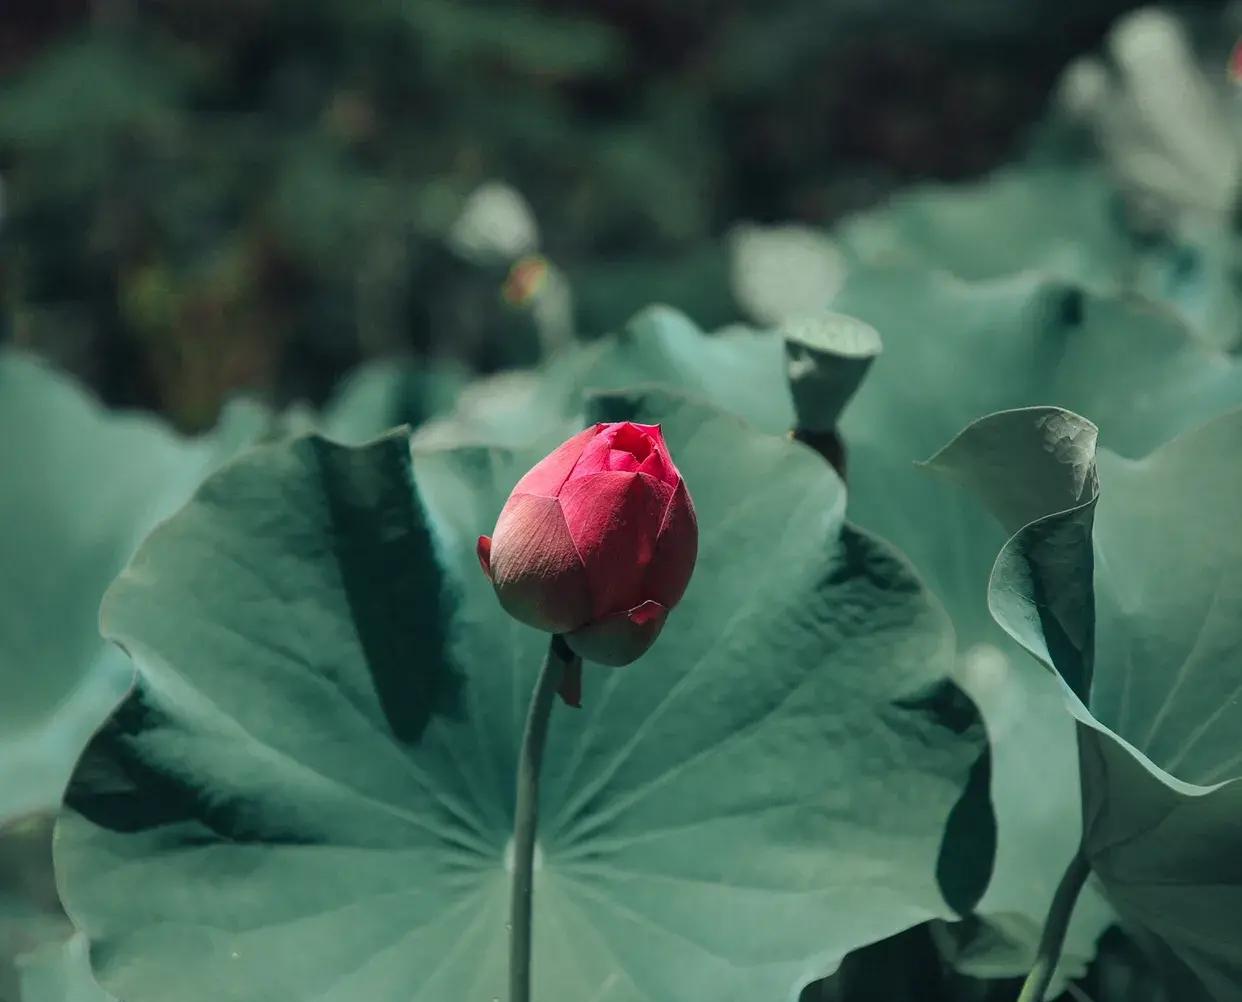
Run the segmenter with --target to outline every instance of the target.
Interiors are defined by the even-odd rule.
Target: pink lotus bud
[[[691,498],[663,440],[659,426],[624,423],[597,424],[570,439],[536,465],[516,485],[501,512],[492,538],[480,536],[477,555],[503,606],[515,618],[543,630],[563,635],[568,646],[583,659],[614,666],[627,665],[645,652],[656,639],[671,608],[680,600],[690,580],[697,554],[697,522]]]

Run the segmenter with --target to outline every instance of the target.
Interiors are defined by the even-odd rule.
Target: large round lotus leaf
[[[1070,723],[1059,710],[1061,697],[1053,680],[994,624],[985,605],[987,576],[1004,536],[975,500],[915,468],[971,419],[997,409],[1053,403],[1091,414],[1114,449],[1138,456],[1187,428],[1242,401],[1242,366],[1196,341],[1171,315],[1137,301],[1095,295],[1031,274],[991,282],[965,283],[947,275],[896,268],[854,272],[835,306],[874,325],[885,345],[840,422],[849,457],[849,514],[857,522],[895,542],[910,558],[952,615],[961,654],[957,678],[979,705],[988,724],[993,758],[992,792],[998,827],[995,877],[976,911],[995,920],[1009,938],[1026,931],[1027,956],[1010,963],[1009,974],[1019,974],[1027,966],[1053,890],[1078,838],[1077,766]],[[1067,971],[1080,970],[1109,911],[1087,897],[1070,931]]]
[[[975,490],[1013,533],[998,557],[988,594],[998,622],[1021,644],[1055,670],[1076,725],[1082,772],[1083,849],[1121,916],[1162,938],[1196,982],[1196,995],[1221,1002],[1242,999],[1242,940],[1237,933],[1242,900],[1242,875],[1237,848],[1242,831],[1242,671],[1238,624],[1242,616],[1242,537],[1238,532],[1238,497],[1242,495],[1242,411],[1228,414],[1184,435],[1139,461],[1099,451],[1097,476],[1094,428],[1086,420],[1050,407],[990,416],[968,427],[934,462]]]
[[[1232,232],[1211,227],[1183,228],[1175,238],[1139,240],[1128,230],[1118,191],[1098,167],[1033,163],[1001,171],[978,183],[956,186],[932,185],[899,194],[882,206],[849,218],[834,232],[856,269],[908,265],[947,271],[966,280],[983,280],[1030,272],[1082,284],[1100,293],[1139,293],[1173,309],[1203,341],[1231,350],[1242,340],[1242,283],[1238,278],[1242,244]]]
[[[257,405],[239,402],[228,408],[220,425],[207,437],[186,440],[152,417],[107,412],[71,382],[28,356],[6,351],[0,358],[0,468],[8,473],[0,499],[0,517],[11,530],[0,534],[0,725],[0,823],[57,806],[68,775],[85,742],[129,684],[132,670],[126,658],[98,635],[98,608],[103,592],[145,534],[185,500],[210,469],[259,438],[316,423],[303,413],[275,416]],[[359,441],[416,415],[416,396],[439,408],[451,390],[451,378],[441,373],[433,387],[396,365],[365,369],[339,392],[322,421],[330,436]]]
[[[352,450],[312,437],[255,449],[210,478],[185,508],[150,537],[104,601],[105,631],[136,659],[139,683],[78,766],[57,841],[58,884],[74,921],[90,936],[96,973],[123,1000],[482,1000],[503,997],[513,777],[520,726],[547,637],[504,616],[476,563],[475,537],[491,528],[510,487],[543,450],[411,450],[401,433]],[[549,1000],[792,999],[849,950],[948,911],[936,878],[948,823],[982,743],[976,718],[945,678],[953,657],[949,624],[900,557],[872,537],[843,524],[844,490],[815,454],[708,408],[657,395],[602,399],[600,414],[659,422],[698,505],[702,545],[696,577],[653,650],[625,670],[587,665],[583,711],[556,706],[546,760],[535,896],[535,997]]]
[[[153,418],[107,412],[73,384],[34,359],[15,352],[0,354],[0,426],[13,430],[0,441],[0,468],[15,471],[0,494],[0,512],[13,530],[0,538],[0,749],[6,767],[0,774],[0,857],[35,854],[0,873],[0,998],[10,997],[21,983],[24,999],[53,999],[63,983],[83,992],[98,991],[81,976],[81,952],[53,895],[32,894],[30,881],[40,881],[46,856],[24,833],[58,806],[68,776],[85,743],[131,683],[132,666],[122,652],[99,637],[98,608],[104,591],[147,531],[184,501],[212,467],[259,439],[316,425],[316,417],[295,409],[279,416],[244,400],[232,403],[210,437],[184,439]],[[321,421],[329,435],[358,441],[448,404],[455,386],[452,372],[414,373],[406,366],[387,364],[362,369],[338,391]]]

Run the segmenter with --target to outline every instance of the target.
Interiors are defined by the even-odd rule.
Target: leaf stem
[[[1017,1002],[1043,1002],[1060,957],[1069,921],[1080,892],[1090,872],[1090,865],[1080,849],[1069,864],[1056,890],[1046,918],[1034,963],[1023,985]]]
[[[565,671],[576,659],[558,635],[553,635],[534,689],[525,724],[517,771],[510,929],[510,1002],[531,1002],[531,931],[534,853],[537,824],[539,781],[543,754],[552,708]]]

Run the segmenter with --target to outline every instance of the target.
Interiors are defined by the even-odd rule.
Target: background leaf
[[[125,415],[110,416],[68,381],[27,357],[11,353],[0,356],[0,425],[12,431],[0,440],[0,468],[13,472],[0,499],[8,531],[0,535],[0,661],[4,689],[0,704],[0,753],[7,765],[0,777],[0,822],[57,805],[72,766],[85,742],[129,684],[133,666],[98,635],[97,608],[104,589],[126,561],[142,535],[188,495],[213,460],[212,442],[183,440],[152,419]]]
[[[899,193],[884,205],[846,219],[833,231],[855,268],[912,266],[945,271],[967,280],[989,280],[1032,271],[1083,286],[1101,294],[1139,294],[1172,310],[1206,343],[1224,350],[1236,349],[1242,336],[1242,284],[1238,276],[1242,258],[1238,236],[1226,227],[1203,224],[1160,235],[1138,234],[1129,227],[1119,193],[1103,169],[1093,162],[1067,162],[1065,155],[1037,158],[999,171],[981,181],[963,185],[927,185]]]
[[[784,344],[778,334],[738,327],[707,334],[682,313],[670,307],[655,304],[634,315],[621,331],[588,343],[574,345],[550,357],[541,367],[527,372],[507,373],[477,383],[464,392],[455,411],[440,421],[432,422],[417,435],[421,444],[446,445],[489,443],[518,446],[553,434],[582,413],[584,391],[618,389],[647,383],[675,388],[744,418],[757,429],[776,434],[788,431],[795,421],[792,400],[785,380]]]
[[[833,307],[868,322],[879,331],[885,347],[840,421],[849,461],[850,517],[899,544],[950,611],[959,641],[958,680],[977,702],[988,724],[998,843],[995,876],[977,911],[996,918],[1009,935],[1025,928],[1032,949],[1056,883],[1078,840],[1079,810],[1071,726],[1060,710],[1060,696],[1054,681],[993,623],[986,606],[986,581],[1004,535],[973,500],[915,467],[979,413],[1053,402],[1091,415],[1112,447],[1138,456],[1196,422],[1242,401],[1242,372],[1234,361],[1198,343],[1171,315],[1135,300],[1089,294],[1074,286],[1032,274],[969,284],[944,274],[896,267],[854,270]],[[1109,915],[1108,907],[1085,897],[1070,931],[1066,965],[1079,973]],[[1007,950],[1012,974],[1025,973]]]
[[[98,636],[98,605],[104,591],[147,529],[181,503],[216,460],[256,434],[265,415],[255,408],[237,407],[212,439],[187,440],[175,435],[156,419],[108,413],[67,380],[20,353],[0,353],[0,467],[11,473],[0,496],[0,515],[8,529],[0,535],[0,755],[6,765],[0,775],[0,853],[6,860],[0,885],[0,925],[12,932],[0,938],[0,986],[15,994],[19,983],[73,981],[73,972],[58,969],[71,934],[52,889],[46,818],[57,809],[76,758],[131,682],[134,669],[122,653]],[[88,980],[74,990],[88,992]]]

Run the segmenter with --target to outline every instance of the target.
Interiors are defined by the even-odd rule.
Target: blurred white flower
[[[538,227],[532,211],[523,196],[512,187],[500,181],[490,181],[483,184],[468,197],[459,215],[448,232],[448,243],[454,251],[473,263],[487,265],[507,263],[535,250],[539,241]]]
[[[736,301],[750,318],[764,325],[776,325],[787,319],[816,314],[826,310],[843,283],[846,267],[842,253],[826,235],[812,228],[795,224],[767,226],[742,223],[734,227],[728,236],[732,292]]]
[[[1230,216],[1234,210],[1242,177],[1242,148],[1236,122],[1222,91],[1227,78],[1222,70],[1219,87],[1200,69],[1185,31],[1173,15],[1148,7],[1121,18],[1108,36],[1108,60],[1080,59],[1068,69],[1060,85],[1061,108],[1089,126],[1139,225],[1166,231]]]

